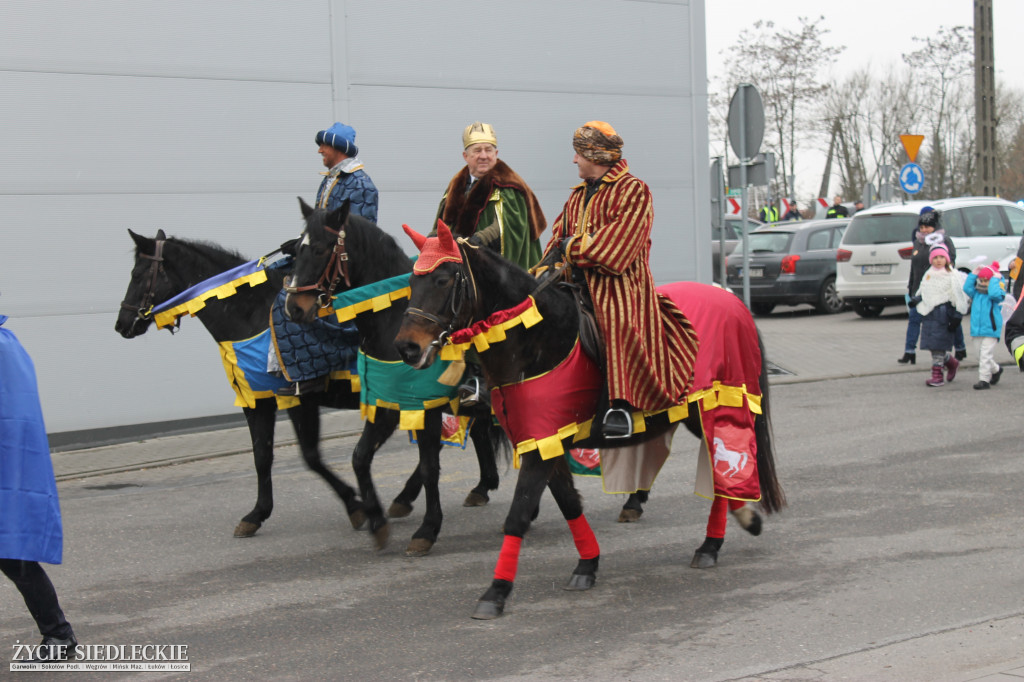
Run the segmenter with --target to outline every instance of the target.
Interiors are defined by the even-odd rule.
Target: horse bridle
[[[351,288],[351,284],[349,272],[349,258],[345,243],[346,233],[344,229],[336,230],[326,225],[321,225],[325,231],[337,237],[333,250],[323,273],[315,284],[298,287],[291,285],[294,280],[294,274],[286,279],[283,289],[288,295],[308,291],[318,291],[318,304],[321,308],[328,307],[340,283],[343,279],[347,288]]]
[[[463,312],[463,308],[469,301],[471,310],[476,306],[477,296],[475,279],[463,247],[479,248],[468,244],[466,238],[459,238],[458,242],[462,258],[462,266],[456,270],[454,280],[441,307],[441,311],[450,310],[451,315],[447,323],[440,317],[409,305],[404,314],[425,319],[437,326],[442,331],[428,344],[438,350],[446,344],[450,336],[454,332]]]
[[[158,238],[155,242],[155,251],[153,255],[142,253],[138,255],[150,261],[149,268],[146,275],[146,287],[139,306],[133,305],[123,300],[120,305],[121,309],[135,313],[138,320],[148,321],[152,316],[157,283],[159,276],[163,271],[163,251],[165,240]]]

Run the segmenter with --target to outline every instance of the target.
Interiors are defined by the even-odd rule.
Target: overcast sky
[[[927,37],[940,27],[973,26],[973,0],[859,0],[855,2],[838,2],[830,0],[706,0],[706,29],[709,78],[721,75],[725,51],[736,43],[739,33],[760,19],[774,21],[776,25],[799,29],[798,16],[813,19],[824,16],[823,26],[829,29],[824,40],[847,46],[829,75],[835,80],[865,65],[881,69],[890,63],[901,64],[901,53],[915,51],[920,46],[911,40],[912,36]],[[1024,92],[1024,0],[993,0],[994,52],[997,79]],[[824,154],[798,149],[798,190],[802,199],[808,191],[816,192],[824,163]]]

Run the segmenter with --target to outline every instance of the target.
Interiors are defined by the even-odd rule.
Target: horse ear
[[[403,224],[402,226],[407,235],[411,238],[418,251],[422,251],[427,239],[427,237],[419,233],[406,224]]]
[[[305,202],[301,197],[297,197],[300,205],[300,210],[302,214],[304,219],[308,219],[311,214],[313,213],[314,209]]]
[[[159,229],[157,234],[155,238],[157,240],[164,240],[164,242],[167,238],[163,230]]]
[[[349,199],[345,199],[342,203],[340,207],[331,212],[327,215],[326,224],[339,231],[345,223],[349,214],[350,208],[350,203]]]
[[[437,235],[442,251],[449,253],[458,253],[452,234],[449,228],[442,220],[438,219],[437,224]]]

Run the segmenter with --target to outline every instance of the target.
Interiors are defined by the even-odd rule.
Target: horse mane
[[[226,271],[250,260],[234,250],[226,249],[210,241],[170,237],[165,240],[164,250],[170,249],[172,254],[176,249],[188,252],[189,258],[172,258],[175,267],[182,271],[190,270],[195,275],[203,279]]]
[[[531,295],[537,300],[538,306],[553,309],[559,317],[571,317],[575,325],[577,312],[570,292],[555,283],[538,291],[543,281],[535,277],[515,263],[507,259],[496,250],[487,246],[485,241],[476,235],[465,241],[464,252],[473,254],[481,260],[480,267],[474,270],[474,277],[485,272],[490,277],[497,278],[490,285],[496,290],[488,293],[494,295],[496,303],[487,314],[516,305]]]

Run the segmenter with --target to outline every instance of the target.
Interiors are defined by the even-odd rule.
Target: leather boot
[[[960,363],[956,358],[947,354],[944,366],[946,373],[946,382],[948,383],[953,381],[956,375]]]
[[[909,364],[913,365],[916,364],[916,353],[910,352],[905,352],[903,356],[896,361],[900,364]]]
[[[943,366],[939,365],[932,365],[931,377],[926,381],[926,385],[930,387],[941,387],[946,383],[943,374]]]

